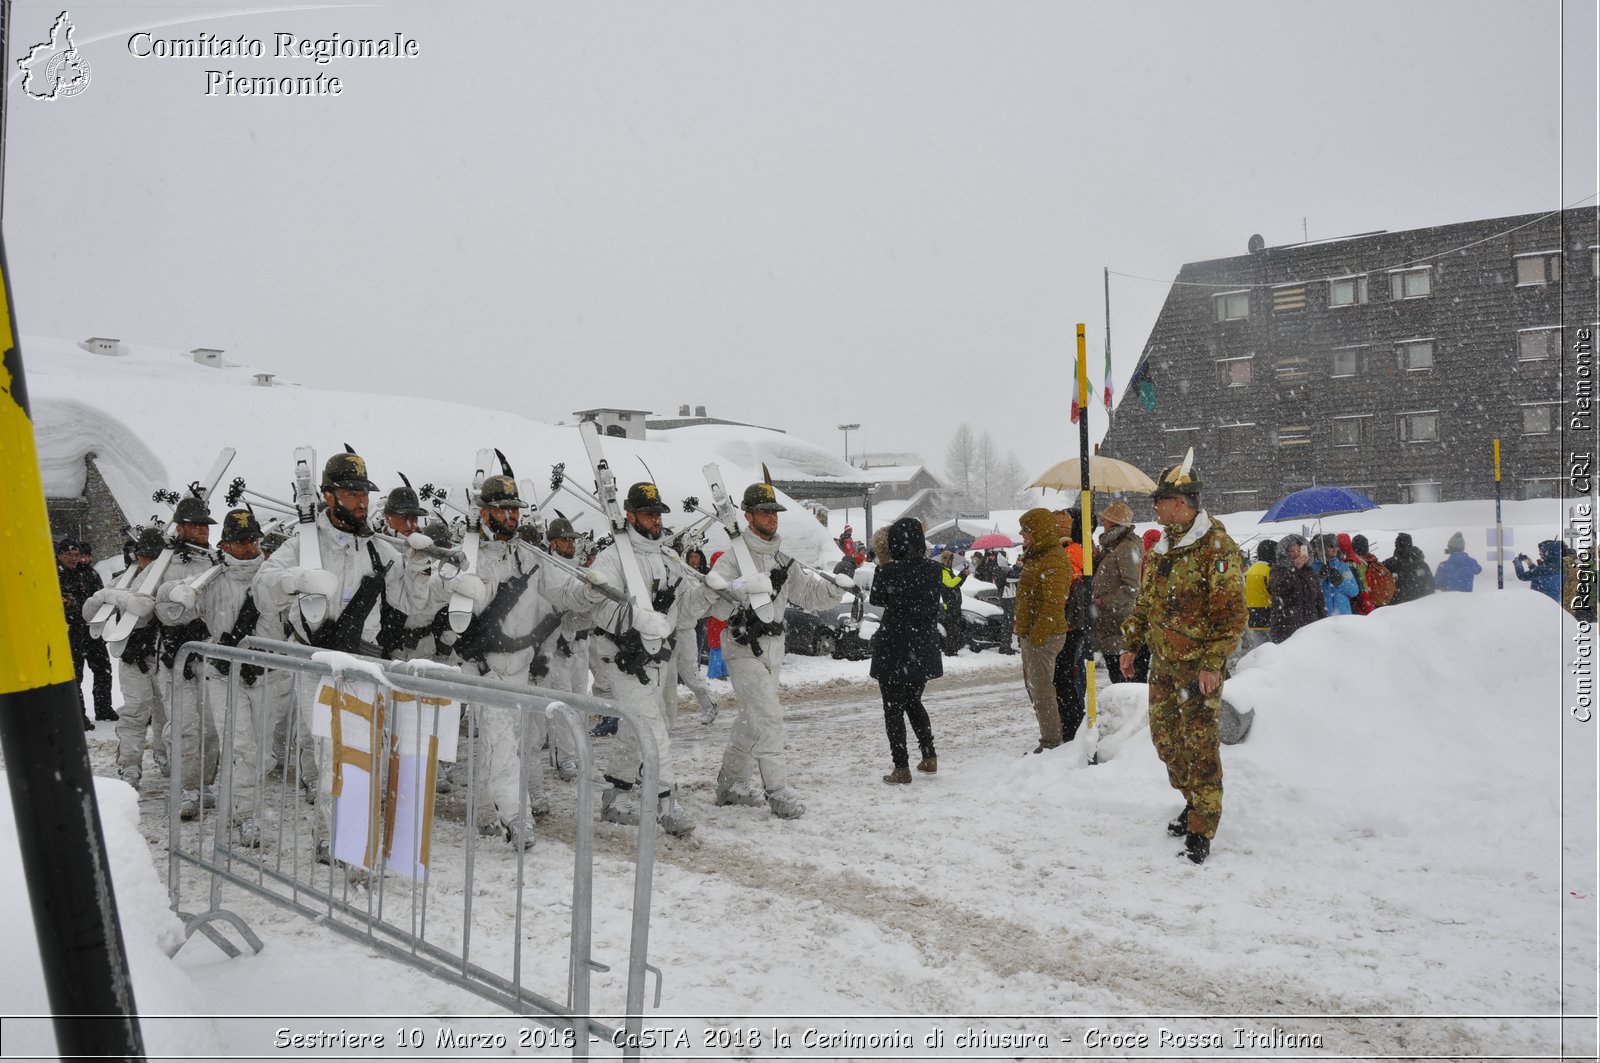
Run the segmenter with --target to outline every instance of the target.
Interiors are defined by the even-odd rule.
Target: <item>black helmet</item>
[[[378,486],[368,478],[366,463],[359,455],[342,452],[332,455],[325,464],[320,487],[324,491],[339,489],[369,492],[379,490]]]
[[[173,519],[176,524],[196,524],[213,525],[217,522],[211,518],[205,500],[191,495],[180,499],[175,509]]]
[[[662,502],[656,485],[649,482],[637,482],[628,489],[624,505],[625,511],[644,513],[654,513],[659,514],[669,512],[669,507]]]
[[[165,539],[159,529],[150,526],[139,530],[131,552],[136,557],[156,558],[166,549]]]
[[[764,511],[769,512],[785,512],[787,508],[777,501],[775,490],[772,485],[762,482],[750,484],[744,491],[741,508],[746,512]]]
[[[393,488],[388,495],[383,508],[384,515],[401,515],[421,517],[426,515],[427,511],[421,506],[417,493],[407,485]]]
[[[524,508],[526,504],[517,495],[517,483],[508,475],[493,475],[484,479],[479,492],[481,506],[489,508]]]
[[[549,523],[545,536],[546,540],[554,540],[558,539],[575,540],[577,535],[573,525],[565,518],[559,517]]]
[[[253,512],[248,509],[233,509],[226,514],[222,523],[223,529],[220,539],[221,543],[252,541],[262,539],[262,530]]]

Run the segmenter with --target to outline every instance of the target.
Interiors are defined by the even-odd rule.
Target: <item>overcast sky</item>
[[[842,450],[839,422],[860,422],[851,450],[917,450],[938,469],[953,430],[965,420],[1036,472],[1078,448],[1067,418],[1075,322],[1088,324],[1091,378],[1099,389],[1105,321],[1102,267],[1159,281],[1112,277],[1110,309],[1117,398],[1182,263],[1243,253],[1252,232],[1274,244],[1550,210],[1595,199],[1595,3],[1542,0],[1150,3],[1008,2],[394,2],[317,8],[101,2],[68,7],[92,82],[79,96],[47,102],[25,99],[11,79],[3,225],[21,331],[226,350],[228,357],[316,386],[436,396],[558,420],[581,408],[612,405],[674,413],[680,403],[706,404],[713,415],[777,426]],[[421,54],[407,59],[273,59],[278,32],[305,37],[411,37]],[[259,76],[338,76],[342,95],[316,98],[207,97],[207,69]],[[135,58],[128,38],[142,29],[161,39],[243,35],[263,41],[265,58]],[[15,0],[10,64],[48,34],[62,1]],[[481,440],[442,441],[470,461]]]

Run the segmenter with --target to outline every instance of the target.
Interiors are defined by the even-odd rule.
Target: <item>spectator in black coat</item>
[[[888,558],[880,557],[870,592],[870,603],[883,608],[879,629],[872,639],[871,676],[879,682],[893,769],[883,780],[891,784],[908,784],[912,781],[906,739],[905,720],[909,718],[922,756],[917,770],[932,774],[938,769],[931,723],[921,699],[927,681],[943,676],[938,624],[941,616],[942,566],[926,557],[926,545],[920,522],[913,518],[900,518],[888,528]]]
[[[1390,604],[1399,604],[1433,594],[1435,589],[1433,573],[1422,550],[1414,546],[1411,534],[1402,532],[1396,535],[1394,546],[1394,555],[1382,563],[1394,575],[1395,589]]]
[[[58,575],[76,678],[80,708],[84,708],[82,696],[82,682],[85,666],[93,673],[94,720],[115,721],[119,716],[112,708],[112,668],[104,641],[90,635],[89,625],[82,615],[83,605],[105,585],[92,564],[92,545],[83,540],[64,538],[57,545]],[[85,729],[93,729],[93,723],[85,717]]]
[[[1326,616],[1326,606],[1317,573],[1310,565],[1309,545],[1301,535],[1291,534],[1280,540],[1269,578],[1271,601],[1269,636],[1272,642],[1280,644],[1301,628]]]

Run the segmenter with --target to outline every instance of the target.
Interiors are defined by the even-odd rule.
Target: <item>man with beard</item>
[[[568,576],[564,585],[552,588],[551,599],[558,608],[570,610],[592,625],[590,643],[595,666],[595,688],[602,689],[653,735],[659,756],[659,825],[671,835],[692,833],[696,822],[676,801],[676,778],[662,700],[662,683],[676,678],[673,662],[678,616],[685,610],[696,617],[705,611],[706,595],[684,569],[683,563],[662,541],[662,514],[668,511],[654,483],[640,482],[629,487],[624,504],[627,527],[616,534],[626,537],[655,606],[649,610],[615,600],[612,595],[627,588],[619,546],[615,541],[599,554],[581,578]],[[621,726],[603,771],[609,786],[602,796],[602,821],[638,825],[642,806],[635,788],[643,781],[640,746],[632,726]]]
[[[789,603],[812,612],[839,603],[843,590],[854,590],[853,578],[839,573],[827,577],[803,566],[781,552],[777,515],[784,510],[770,484],[754,483],[745,490],[741,504],[747,528],[740,531],[756,570],[742,573],[733,550],[723,554],[707,579],[709,589],[729,592],[741,605],[719,599],[712,607],[713,615],[728,621],[722,649],[736,697],[737,715],[718,775],[716,804],[760,805],[763,799],[776,817],[798,818],[806,810],[797,792],[790,786],[783,754],[785,737],[778,691],[784,648],[782,619]],[[772,594],[772,622],[763,622],[748,603],[751,594]],[[759,770],[762,790],[755,791],[750,777]]]
[[[337,453],[326,461],[321,480],[323,507],[314,521],[322,565],[313,569],[300,566],[300,537],[290,538],[262,565],[254,586],[256,602],[265,614],[285,614],[292,640],[309,646],[352,653],[375,652],[383,602],[409,614],[444,604],[453,588],[471,596],[483,594],[483,582],[470,574],[460,574],[449,588],[430,578],[430,559],[417,551],[404,559],[397,547],[372,538],[368,518],[369,493],[378,487],[367,478],[366,462],[356,453]],[[316,739],[318,860],[326,862],[332,823],[331,743],[326,739]],[[299,708],[302,741],[309,737],[316,683],[306,683]],[[301,597],[320,596],[327,605],[323,622],[312,628],[299,605]]]
[[[1219,730],[1225,660],[1237,645],[1247,623],[1239,550],[1221,523],[1205,512],[1200,503],[1201,482],[1190,470],[1191,453],[1182,464],[1164,469],[1150,498],[1163,534],[1147,556],[1143,585],[1131,616],[1122,625],[1123,645],[1119,663],[1124,675],[1132,673],[1138,648],[1150,646],[1149,712],[1152,741],[1168,772],[1170,784],[1185,796],[1185,809],[1166,827],[1171,835],[1185,837],[1185,855],[1196,864],[1206,861],[1220,818],[1223,793]]]

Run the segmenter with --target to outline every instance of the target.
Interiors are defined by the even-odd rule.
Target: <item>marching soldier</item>
[[[1170,784],[1185,796],[1185,810],[1168,825],[1169,834],[1185,837],[1185,855],[1197,865],[1206,859],[1220,819],[1223,793],[1219,733],[1224,666],[1248,623],[1238,548],[1221,524],[1200,506],[1201,481],[1191,473],[1192,451],[1182,464],[1164,469],[1150,498],[1163,534],[1145,560],[1144,583],[1133,612],[1122,626],[1123,648],[1118,664],[1125,675],[1132,675],[1137,652],[1146,645],[1150,649],[1149,712],[1152,742],[1168,770]]]
[[[143,756],[148,736],[153,736],[153,758],[165,774],[168,756],[163,743],[167,715],[165,701],[168,691],[158,683],[157,644],[159,628],[154,618],[154,600],[128,589],[112,587],[95,592],[82,607],[85,619],[95,616],[106,602],[140,616],[118,657],[118,681],[124,702],[116,725],[118,777],[138,791],[142,778]],[[141,530],[132,547],[133,562],[141,572],[164,551],[165,543],[159,529],[148,528]]]
[[[825,576],[799,564],[781,552],[777,515],[785,510],[770,484],[754,483],[745,490],[741,504],[746,526],[741,532],[757,571],[743,574],[732,550],[724,553],[706,580],[709,588],[731,594],[742,606],[719,598],[712,606],[712,615],[729,622],[723,638],[723,652],[736,699],[737,715],[718,775],[716,804],[768,805],[775,816],[787,819],[801,816],[806,808],[790,783],[783,755],[785,737],[778,685],[784,650],[782,617],[789,602],[812,611],[839,603],[844,589],[854,589],[853,578],[840,574]],[[751,594],[772,594],[772,622],[762,621],[748,602]],[[761,790],[755,790],[751,777],[759,771]]]

